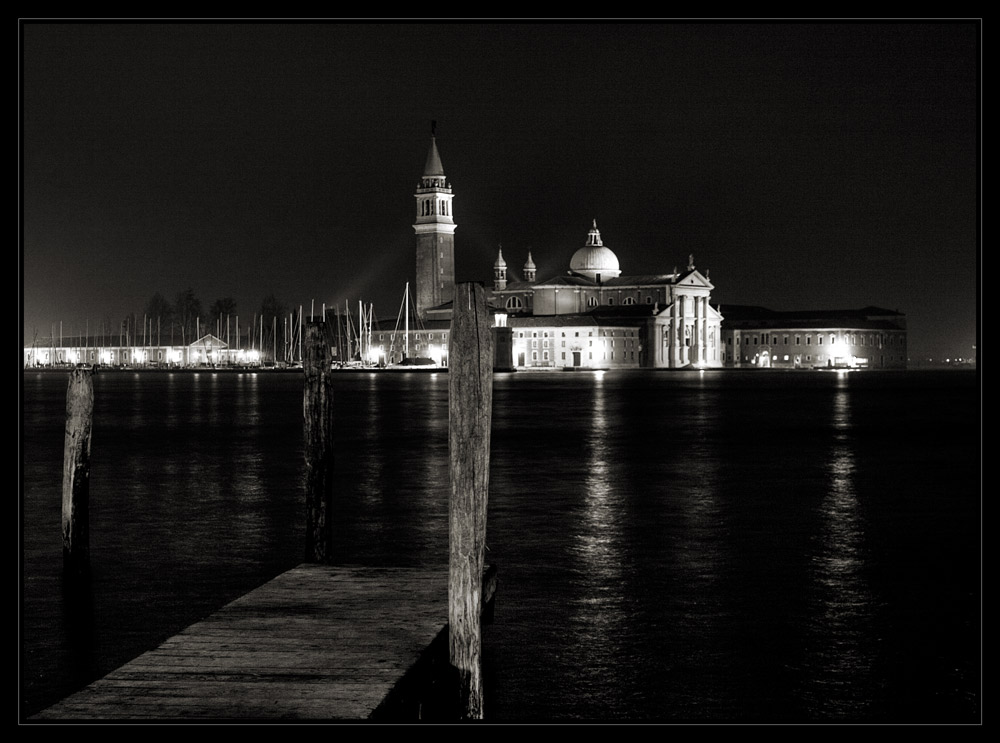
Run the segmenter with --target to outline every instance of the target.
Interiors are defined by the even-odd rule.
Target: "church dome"
[[[570,264],[570,271],[596,281],[599,275],[601,279],[616,278],[621,274],[620,265],[617,257],[611,249],[604,247],[594,219],[593,225],[588,234],[587,243],[573,254]]]
[[[494,264],[494,268],[497,269],[506,268],[507,264],[505,260],[502,255],[502,248],[498,248],[498,256]]]

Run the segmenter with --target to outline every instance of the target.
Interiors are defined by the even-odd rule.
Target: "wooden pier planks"
[[[448,622],[448,569],[352,567],[303,564],[270,581],[77,693],[34,716],[33,720],[349,720],[367,719],[425,653]],[[495,573],[484,577],[484,601],[493,595]]]

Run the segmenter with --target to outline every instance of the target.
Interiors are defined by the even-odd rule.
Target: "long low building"
[[[23,347],[23,368],[73,366],[77,365],[146,368],[181,368],[211,366],[259,366],[264,358],[259,350],[253,349],[231,348],[222,340],[213,335],[209,334],[188,345],[135,345],[103,342],[100,338],[88,337],[43,338]]]
[[[773,311],[763,307],[727,305],[722,310],[726,319],[722,327],[723,365],[727,368],[780,368],[905,369],[907,364],[906,316],[899,312],[871,306],[854,310]]]

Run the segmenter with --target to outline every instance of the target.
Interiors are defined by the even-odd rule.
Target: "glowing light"
[[[429,344],[428,349],[429,356],[437,365],[441,366],[441,362],[442,350],[440,346],[435,344]]]
[[[110,351],[102,351],[100,356],[101,364],[110,364],[112,361],[112,355]]]

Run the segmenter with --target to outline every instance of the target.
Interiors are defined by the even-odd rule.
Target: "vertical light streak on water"
[[[441,559],[443,565],[448,560],[448,511],[450,495],[449,404],[449,378],[445,374],[431,373],[426,395],[424,417],[427,422],[426,444],[422,449],[420,460],[421,470],[421,484],[425,489],[424,497],[417,500],[417,511],[413,517],[420,530],[420,544],[428,559]]]
[[[674,686],[672,716],[681,718],[712,719],[723,709],[730,709],[736,701],[728,697],[728,639],[725,629],[731,613],[722,599],[720,584],[725,541],[726,524],[718,500],[718,468],[722,457],[718,448],[719,411],[715,406],[718,397],[701,390],[687,395],[676,412],[676,447],[681,475],[665,485],[678,521],[669,532],[672,542],[670,553],[672,574],[678,578],[669,597],[671,613],[666,631],[671,637],[664,670]],[[699,388],[706,386],[703,374],[699,378]]]
[[[815,536],[816,550],[812,558],[811,613],[807,627],[805,648],[806,708],[811,718],[828,720],[839,719],[864,720],[869,707],[875,702],[872,675],[874,661],[872,627],[875,610],[872,592],[864,572],[868,560],[865,553],[865,519],[858,502],[856,483],[856,450],[857,432],[852,430],[852,401],[848,378],[840,378],[831,416],[833,439],[829,462],[829,486],[820,505],[820,532]]]
[[[122,417],[120,424],[123,430],[134,441],[136,437],[146,430],[149,425],[151,412],[147,403],[140,373],[134,372],[122,379],[127,391],[128,414]],[[131,482],[142,483],[145,479],[145,463],[141,451],[134,447],[127,447],[125,458],[121,465],[121,470]],[[95,428],[104,426],[104,421],[97,420],[95,414]],[[103,472],[99,470],[93,473],[92,477],[100,477]],[[95,411],[96,407],[97,388],[95,384]]]
[[[588,660],[578,674],[579,693],[596,709],[608,709],[607,715],[619,703],[615,696],[628,681],[621,674],[632,674],[633,666],[626,660],[621,646],[628,608],[625,601],[622,538],[625,515],[622,488],[615,483],[610,462],[614,455],[609,430],[612,424],[607,411],[606,391],[602,371],[595,374],[590,422],[585,438],[583,463],[586,469],[581,495],[583,502],[569,554],[579,560],[581,589],[574,593],[569,628],[575,649],[571,650],[572,657]],[[613,421],[620,426],[625,421]]]
[[[233,514],[232,531],[235,538],[233,548],[238,554],[244,550],[257,550],[269,547],[269,536],[272,532],[267,488],[262,475],[264,465],[262,461],[264,448],[261,441],[262,425],[260,375],[255,373],[241,375],[237,382],[237,396],[235,402],[235,414],[232,419],[233,439],[236,444],[232,456],[233,475],[222,490],[221,495],[224,505]]]
[[[362,386],[363,407],[362,414],[363,424],[359,426],[356,433],[363,451],[370,452],[376,448],[378,439],[381,410],[379,388],[379,375],[373,373],[368,375]],[[362,457],[364,465],[358,485],[358,489],[362,502],[366,508],[375,508],[382,503],[384,491],[381,481],[380,475],[387,464],[382,457]],[[338,431],[339,434],[347,431]]]
[[[447,377],[439,374],[344,374],[335,375],[334,410],[335,420],[335,537],[342,561],[399,564],[401,553],[408,564],[440,563],[447,560],[448,449],[447,431],[448,417]]]

